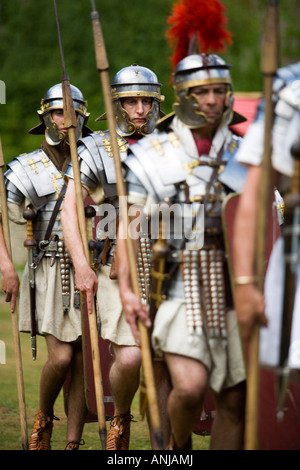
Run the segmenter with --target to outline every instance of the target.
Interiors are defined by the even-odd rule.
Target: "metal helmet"
[[[42,99],[40,108],[37,112],[40,118],[40,124],[29,131],[32,134],[45,134],[45,138],[49,145],[56,145],[60,143],[66,135],[58,131],[57,125],[52,118],[51,111],[59,109],[63,109],[63,101],[62,84],[58,83],[50,88]],[[87,110],[87,104],[81,92],[77,87],[70,85],[71,95],[72,95],[74,108],[78,115],[77,121],[76,136],[77,140],[82,136],[92,131],[85,126],[89,116]]]
[[[225,61],[217,55],[213,54],[193,54],[186,57],[179,62],[175,70],[173,84],[176,100],[173,106],[175,113],[186,126],[192,129],[200,127],[207,124],[205,113],[197,111],[198,103],[195,96],[190,92],[190,88],[198,86],[213,84],[226,84],[228,88],[227,95],[227,104],[223,114],[223,123],[228,124],[232,121],[233,115],[233,88],[230,73],[231,66],[227,65]]]
[[[116,121],[116,125],[118,134],[125,136],[133,135],[136,131],[143,135],[151,134],[154,130],[156,122],[163,114],[160,109],[164,97],[160,93],[161,86],[155,73],[148,68],[136,65],[132,65],[123,68],[117,72],[112,81],[111,86],[111,91]],[[146,117],[146,123],[138,129],[129,119],[128,113],[122,106],[122,99],[129,97],[148,97],[152,98],[152,106]],[[104,115],[96,120],[105,119]]]

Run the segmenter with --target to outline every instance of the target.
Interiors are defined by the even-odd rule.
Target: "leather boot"
[[[65,450],[78,450],[80,445],[84,445],[85,443],[83,439],[79,441],[71,441],[66,444]]]
[[[111,423],[110,430],[107,437],[106,450],[129,450],[130,430],[130,423],[133,417],[130,412],[122,414],[117,414],[111,418]]]
[[[42,410],[39,410],[36,416],[31,436],[29,443],[28,450],[51,450],[51,440],[53,425],[53,420],[58,418],[44,414]]]

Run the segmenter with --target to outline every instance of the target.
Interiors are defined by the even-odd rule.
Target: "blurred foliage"
[[[47,89],[61,80],[62,70],[53,0],[0,0],[0,49],[1,65],[0,80],[4,81],[6,86],[6,104],[2,104],[0,116],[0,131],[5,161],[9,161],[19,153],[29,152],[39,146],[42,137],[29,135],[28,130],[39,122],[36,112]],[[135,63],[149,67],[154,70],[163,86],[162,92],[165,96],[164,112],[168,112],[172,110],[173,92],[169,82],[172,74],[169,58],[172,52],[165,36],[168,18],[175,0],[133,0],[129,2],[117,0],[95,1],[96,7],[99,13],[109,62],[109,70],[111,79],[120,68]],[[95,123],[95,119],[104,112],[100,79],[96,68],[91,16],[91,0],[57,0],[66,70],[72,84],[80,88],[88,101],[90,114],[89,126],[97,131],[106,124]],[[260,91],[262,87],[262,78],[260,70],[260,52],[261,38],[264,26],[267,1],[255,0],[244,0],[240,2],[232,0],[223,0],[228,20],[228,28],[233,36],[233,43],[222,56],[233,66],[232,73],[235,89],[239,91]],[[281,0],[280,5],[280,64],[284,65],[299,60],[300,42],[299,32],[300,12],[298,0]]]

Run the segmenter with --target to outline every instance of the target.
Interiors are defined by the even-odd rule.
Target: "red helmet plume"
[[[203,53],[223,51],[225,50],[225,44],[231,44],[231,33],[225,29],[227,20],[224,14],[225,7],[217,0],[179,0],[173,7],[172,14],[168,17],[167,24],[171,25],[166,35],[170,41],[171,47],[175,47],[171,60],[174,69],[180,60],[192,53]]]

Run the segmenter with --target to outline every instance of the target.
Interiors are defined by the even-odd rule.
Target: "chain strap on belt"
[[[195,250],[184,250],[183,253],[182,266],[182,270],[184,289],[184,293],[186,309],[186,320],[188,332],[188,342],[192,344],[194,335],[201,336],[203,332],[203,316],[200,295],[199,260],[199,252]]]
[[[137,260],[137,264],[138,276],[140,292],[141,299],[145,302],[149,302],[150,290],[150,277],[152,257],[151,244],[150,238],[144,237],[140,238],[140,249],[138,253]]]
[[[204,321],[205,321],[210,344],[213,345],[220,341],[225,348],[227,340],[226,305],[225,292],[224,269],[224,252],[218,249],[214,246],[206,246],[199,250],[183,250],[181,253],[181,271],[183,279],[184,291],[184,296],[186,308],[186,318],[188,333],[188,341],[193,343],[193,336],[202,336]]]
[[[209,340],[213,344],[220,340],[225,347],[227,342],[226,306],[224,274],[224,253],[216,248],[215,246],[208,246],[201,250],[200,251],[200,263],[201,277],[203,289],[204,302]]]
[[[64,245],[63,241],[58,241],[58,252],[60,267],[62,294],[63,307],[64,313],[68,313],[70,306],[70,257],[68,252]]]

